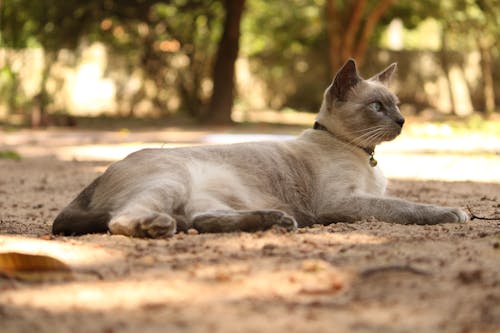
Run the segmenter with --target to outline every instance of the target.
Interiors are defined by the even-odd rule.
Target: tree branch
[[[366,6],[366,0],[360,0],[356,1],[355,5],[351,13],[351,15],[347,29],[343,39],[342,48],[342,57],[341,61],[345,61],[350,57],[354,56],[354,48],[353,46],[358,32],[360,27],[361,27],[360,22],[363,16],[364,11]]]
[[[387,10],[390,6],[393,0],[380,0],[375,7],[368,16],[356,48],[355,57],[361,67],[363,63],[369,39],[372,35],[376,25],[379,21],[382,16]]]

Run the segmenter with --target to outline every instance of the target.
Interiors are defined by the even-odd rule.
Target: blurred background
[[[499,101],[500,97],[500,57],[498,40],[500,35],[500,0],[392,0],[274,0],[63,0],[2,0],[0,4],[0,123],[3,129],[68,127],[112,129],[128,132],[131,127],[157,127],[250,124],[287,124],[295,126],[283,131],[261,126],[250,131],[295,134],[312,124],[324,91],[338,68],[350,57],[355,58],[362,74],[368,77],[396,61],[399,69],[392,86],[402,101],[401,110],[410,120],[405,133],[409,138],[454,139],[452,143],[404,141],[395,149],[412,148],[422,151],[438,149],[480,154],[498,161],[500,133]],[[157,141],[169,142],[158,130]],[[238,141],[234,137],[220,141]]]
[[[395,86],[406,113],[417,114],[431,112],[468,117],[474,112],[486,116],[494,113],[500,97],[500,65],[498,40],[500,33],[500,3],[496,0],[395,1],[291,0],[270,1],[260,0],[119,0],[43,0],[5,0],[1,2],[0,69],[1,120],[34,125],[57,123],[55,115],[169,118],[176,115],[186,115],[204,121],[219,123],[243,120],[249,111],[270,110],[316,112],[324,90],[335,72],[349,56],[355,58],[367,77],[392,62],[399,62],[399,72]]]

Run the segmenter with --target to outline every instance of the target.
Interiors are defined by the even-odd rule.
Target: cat
[[[398,107],[398,98],[386,87],[396,69],[395,63],[367,80],[360,77],[354,60],[349,59],[337,73],[326,91],[313,129],[306,130],[298,137],[289,141],[244,143],[226,145],[165,149],[146,149],[133,153],[121,161],[114,163],[100,176],[80,193],[53,221],[53,234],[75,235],[108,232],[130,236],[159,238],[171,236],[178,232],[193,228],[201,232],[222,232],[263,230],[275,226],[290,230],[315,224],[327,224],[337,222],[353,222],[372,217],[381,221],[404,224],[432,224],[468,221],[468,215],[459,209],[410,202],[405,200],[384,196],[386,182],[373,156],[376,144],[394,139],[401,133],[404,121]]]

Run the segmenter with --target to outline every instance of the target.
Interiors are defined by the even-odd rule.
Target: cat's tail
[[[93,195],[102,178],[98,176],[94,181],[83,190],[68,206],[63,209],[55,219],[53,223],[52,230],[52,234],[73,235],[79,235],[91,233],[106,233],[108,230],[108,224],[111,218],[109,211],[102,209],[94,209],[90,207]]]
[[[111,217],[108,211],[86,211],[78,208],[66,207],[55,219],[52,226],[52,233],[56,235],[62,234],[63,235],[79,235],[91,233],[106,233],[108,230],[108,224]]]

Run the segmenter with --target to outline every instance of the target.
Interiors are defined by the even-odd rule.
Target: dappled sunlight
[[[148,148],[169,148],[190,147],[199,145],[220,144],[225,144],[247,142],[273,140],[288,140],[294,138],[294,136],[288,135],[260,134],[255,134],[250,133],[246,134],[208,134],[200,138],[200,142],[196,143],[190,142],[186,143],[178,142],[130,142],[122,144],[104,145],[106,144],[96,145],[82,145],[58,148],[55,154],[58,159],[65,160],[94,161],[114,161],[119,160],[136,151]]]
[[[260,250],[267,245],[272,245],[277,248],[300,247],[301,243],[315,244],[318,246],[329,246],[342,245],[381,244],[390,241],[386,237],[370,235],[366,233],[349,231],[348,233],[340,233],[336,232],[316,234],[303,234],[301,233],[293,234],[273,235],[272,240],[266,237],[256,238],[249,234],[244,233],[240,235],[240,240],[236,241],[230,237],[221,237],[210,240],[211,245],[219,247],[223,251],[238,251],[242,249],[249,250]]]
[[[500,136],[494,137],[493,136],[487,137],[483,135],[474,134],[476,135],[451,136],[438,138],[402,136],[390,142],[385,142],[377,147],[377,152],[404,153],[434,154],[434,155],[450,153],[459,154],[472,154],[476,155],[485,154],[495,154],[500,148]]]
[[[486,155],[482,156],[450,154],[398,154],[382,153],[377,155],[377,159],[385,175],[390,178],[401,179],[426,180],[465,181],[487,182],[500,183],[500,156],[496,155]]]
[[[359,309],[356,314],[356,319],[358,326],[373,327],[377,327],[379,332],[391,332],[391,325],[397,323],[400,330],[406,332],[427,331],[415,329],[417,327],[437,327],[442,320],[442,314],[438,311],[429,311],[429,306],[421,306],[420,308],[413,302],[407,303],[393,303],[383,306],[378,303],[374,304],[363,304],[363,307]],[[425,315],[425,323],[422,323],[422,316]]]
[[[189,144],[178,144],[150,143],[126,143],[128,144],[105,145],[91,145],[79,146],[63,147],[57,150],[56,155],[58,159],[65,161],[71,160],[86,161],[116,161],[124,158],[135,151],[148,148],[170,148],[186,146]]]
[[[252,111],[250,110],[244,110],[237,108],[233,112],[231,118],[236,122],[242,123],[246,122],[261,123],[277,124],[296,125],[308,125],[313,124],[315,120],[316,114],[309,112],[301,112],[293,110],[289,112],[285,111],[267,110]]]
[[[490,130],[482,132],[478,131],[460,132],[454,129],[450,125],[444,124],[439,125],[435,124],[412,125],[407,128],[399,138],[382,144],[376,148],[376,157],[385,175],[390,178],[424,180],[468,181],[491,182],[500,183],[500,177],[500,136],[495,131],[493,122]]]
[[[208,134],[203,138],[202,142],[208,144],[226,144],[247,142],[264,141],[277,141],[290,140],[297,137],[293,135],[273,134],[243,133],[245,134]]]
[[[308,256],[301,259],[295,255],[291,257],[296,259],[276,262],[276,257],[264,254],[269,249],[276,251],[297,251],[305,254],[315,247],[334,248],[347,244],[360,245],[366,244],[375,245],[388,242],[387,238],[360,232],[312,233],[282,234],[265,232],[262,237],[247,233],[220,235],[216,237],[202,235],[196,243],[209,245],[218,256],[217,263],[208,257],[201,260],[196,252],[180,250],[169,255],[160,249],[165,246],[173,250],[176,242],[184,240],[151,241],[137,240],[117,236],[108,238],[99,245],[83,245],[74,240],[65,241],[29,239],[17,236],[0,236],[0,243],[5,251],[15,251],[54,256],[74,268],[85,266],[107,266],[105,272],[132,271],[126,276],[113,281],[104,281],[75,274],[76,280],[58,284],[27,285],[11,290],[6,290],[0,294],[0,304],[19,307],[27,307],[57,313],[64,313],[76,307],[81,311],[133,310],[158,304],[182,306],[187,305],[216,305],[247,300],[291,299],[339,295],[348,290],[357,277],[356,272],[347,267],[341,269],[324,260]],[[129,251],[122,252],[107,248],[108,243],[116,243],[121,248],[141,249],[145,246],[159,246],[154,250],[159,255],[154,264],[141,257],[132,263]],[[175,269],[175,263],[182,263],[183,269]],[[244,259],[248,255],[254,257],[257,262]],[[242,259],[232,254],[241,253]]]
[[[141,274],[117,281],[86,281],[74,282],[56,285],[30,286],[16,290],[7,290],[0,295],[0,303],[8,303],[12,306],[37,308],[55,312],[65,312],[75,307],[81,310],[99,311],[117,309],[131,310],[153,304],[171,304],[184,305],[217,304],[248,299],[271,299],[324,294],[331,295],[347,289],[351,278],[350,273],[344,272],[321,260],[311,260],[286,267],[277,266],[272,262],[263,262],[258,266],[248,263],[229,263],[197,266],[182,272],[165,269],[156,269],[154,276]]]
[[[17,252],[29,254],[44,255],[53,257],[62,261],[71,267],[76,268],[105,265],[117,260],[123,259],[123,255],[121,251],[110,248],[105,248],[99,245],[95,245],[88,243],[84,244],[80,242],[73,241],[47,240],[38,239],[21,236],[0,235],[0,242],[1,252]]]

